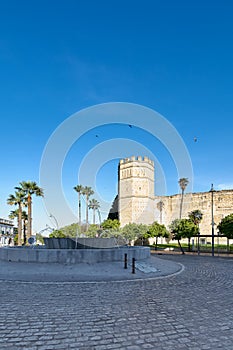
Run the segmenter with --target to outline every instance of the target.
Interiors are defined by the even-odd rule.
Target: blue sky
[[[10,1],[0,3],[0,102],[1,124],[1,159],[0,216],[6,218],[12,208],[6,205],[7,198],[19,181],[32,180],[39,182],[39,170],[42,153],[49,138],[59,125],[71,115],[85,108],[98,104],[118,101],[139,104],[159,112],[175,127],[183,139],[192,159],[194,174],[194,191],[209,191],[212,182],[216,189],[233,187],[232,137],[233,121],[233,24],[232,20],[233,6],[231,1],[134,1],[83,1]],[[76,194],[72,189],[77,181],[77,174],[82,158],[94,147],[105,140],[122,137],[134,140],[150,148],[159,161],[165,173],[168,194],[178,193],[177,175],[171,158],[166,149],[143,130],[126,128],[120,124],[98,128],[82,136],[71,148],[64,162],[62,173],[64,191],[70,206],[76,211]],[[99,193],[108,200],[116,195],[117,161],[113,159],[106,163],[98,173],[96,179]],[[40,199],[34,199],[34,228],[39,231],[47,225],[55,225],[46,212]],[[95,137],[98,131],[102,137]]]

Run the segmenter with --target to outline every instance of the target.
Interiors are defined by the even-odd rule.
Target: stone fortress
[[[121,226],[131,223],[135,223],[150,224],[156,221],[168,227],[173,220],[179,218],[180,210],[181,194],[177,194],[169,196],[156,196],[154,193],[154,187],[155,175],[154,162],[147,157],[133,156],[129,158],[121,159],[118,168],[118,210]],[[200,192],[198,193],[185,193],[183,203],[182,218],[187,218],[189,212],[199,209],[203,213],[203,218],[200,224],[200,235],[211,235],[212,225],[212,192]],[[222,190],[213,192],[213,206],[215,229],[215,234],[217,234],[217,226],[223,217],[233,213],[233,190]],[[207,242],[211,241],[211,237],[207,237]]]

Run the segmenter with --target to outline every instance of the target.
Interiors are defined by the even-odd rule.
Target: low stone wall
[[[83,238],[78,237],[76,238],[44,238],[44,242],[46,246],[46,248],[51,249],[96,249],[113,248],[117,247],[117,242],[115,238],[91,238],[87,237],[87,238],[83,237]]]
[[[150,255],[150,247],[136,247],[124,247],[104,249],[54,249],[23,247],[8,247],[0,248],[0,260],[4,261],[38,263],[54,263],[71,264],[86,263],[111,262],[124,261],[124,255],[127,254],[128,259],[129,263],[133,257],[136,261],[149,259]]]

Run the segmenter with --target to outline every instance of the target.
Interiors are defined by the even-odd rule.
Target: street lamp
[[[212,234],[212,256],[214,256],[214,193],[215,191],[213,187],[213,184],[211,184],[211,190],[210,188],[211,198],[211,218]]]
[[[101,218],[101,214],[99,209],[97,209],[97,211],[99,219],[99,226],[101,226],[102,219]]]
[[[54,215],[50,214],[49,217],[54,219],[54,222],[55,220],[57,231],[59,229],[58,222]]]

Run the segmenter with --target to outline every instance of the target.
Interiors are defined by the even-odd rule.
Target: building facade
[[[118,172],[118,206],[119,218],[122,227],[131,222],[139,223],[150,224],[156,221],[168,227],[174,219],[179,218],[180,212],[181,194],[177,194],[169,196],[156,196],[154,193],[155,170],[153,161],[146,157],[131,157],[120,160]],[[182,218],[187,218],[189,212],[199,209],[203,213],[203,218],[200,224],[200,233],[203,235],[211,235],[212,229],[212,192],[201,192],[199,193],[185,193],[182,208]],[[213,192],[213,208],[215,229],[217,234],[217,226],[223,217],[233,213],[233,190],[222,190]]]
[[[13,221],[0,218],[0,246],[5,246],[11,244],[13,244],[14,234],[14,228]]]

